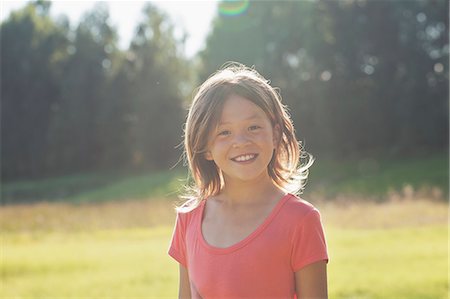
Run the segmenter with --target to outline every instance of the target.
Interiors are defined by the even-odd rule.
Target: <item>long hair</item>
[[[268,166],[268,173],[274,183],[281,188],[289,192],[299,194],[304,188],[308,174],[308,169],[312,164],[314,160],[312,156],[302,149],[300,144],[296,139],[294,127],[286,106],[282,104],[281,97],[277,89],[270,86],[269,82],[256,71],[241,64],[232,63],[226,65],[206,80],[198,89],[195,95],[186,120],[184,136],[184,157],[188,164],[193,182],[187,185],[187,194],[182,197],[187,201],[177,210],[182,211],[192,210],[204,200],[219,193],[222,187],[223,181],[221,172],[214,162],[206,159],[205,155],[211,130],[216,127],[219,121],[224,103],[231,95],[237,95],[246,98],[264,111],[274,128],[277,124],[280,129],[280,139],[278,145]],[[308,158],[306,164],[300,165],[301,158]]]

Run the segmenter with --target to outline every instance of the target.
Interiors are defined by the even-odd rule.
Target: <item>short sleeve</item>
[[[312,263],[323,260],[328,261],[327,245],[319,211],[313,208],[299,223],[295,229],[293,237],[293,244],[291,260],[291,265],[294,272],[295,272]]]
[[[186,234],[186,224],[182,216],[179,212],[177,215],[176,222],[172,237],[171,243],[169,249],[168,254],[178,262],[185,267],[187,267],[186,250],[186,242],[185,238]]]

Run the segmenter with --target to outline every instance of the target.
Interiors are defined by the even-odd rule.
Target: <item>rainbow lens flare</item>
[[[248,8],[250,3],[249,0],[224,0],[219,3],[219,14],[225,16],[238,16],[242,14],[247,11]]]

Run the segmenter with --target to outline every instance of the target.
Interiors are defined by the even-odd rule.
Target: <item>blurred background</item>
[[[330,245],[330,298],[445,298],[448,294],[447,226],[448,222],[449,68],[449,2],[445,0],[342,0],[260,1],[227,0],[223,1],[169,1],[151,2],[129,1],[2,1],[1,6],[1,187],[0,228],[2,232],[2,280],[0,295],[5,298],[170,298],[177,296],[177,265],[165,256],[175,215],[173,208],[187,180],[187,170],[181,157],[183,126],[194,89],[227,61],[236,61],[254,67],[280,89],[284,104],[288,105],[300,141],[315,158],[304,197],[321,208]]]

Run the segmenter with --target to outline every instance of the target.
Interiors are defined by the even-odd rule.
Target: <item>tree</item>
[[[49,16],[50,3],[45,1],[39,1],[35,3],[30,3],[22,10],[12,13],[8,19],[1,24],[1,65],[2,77],[1,100],[2,107],[1,111],[2,179],[11,179],[19,177],[38,177],[46,167],[47,133],[50,123],[50,115],[58,101],[60,94],[58,77],[60,69],[60,62],[64,59],[67,42],[67,28],[54,23]]]
[[[117,30],[110,25],[108,7],[104,4],[96,5],[93,10],[86,14],[73,31],[67,19],[55,23],[49,16],[50,2],[37,1],[14,13],[1,25],[2,43],[2,179],[36,178],[51,175],[107,170],[122,170],[126,168],[134,170],[156,170],[174,165],[180,154],[175,148],[181,140],[183,113],[182,108],[183,86],[186,87],[188,74],[182,52],[182,42],[174,38],[173,27],[168,17],[149,4],[144,8],[142,20],[139,24],[129,50],[121,51],[117,48]]]
[[[53,166],[60,172],[89,171],[97,169],[103,164],[111,145],[107,138],[111,135],[105,133],[109,130],[106,125],[111,121],[110,111],[113,100],[108,92],[116,63],[117,49],[117,33],[109,24],[109,16],[108,7],[103,3],[95,6],[91,12],[86,13],[73,34],[73,38],[68,49],[68,55],[63,65],[63,75],[60,81],[62,90],[59,104],[52,116],[52,126],[49,134],[51,142],[51,161]]]
[[[182,105],[182,84],[186,82],[188,74],[182,54],[180,42],[174,38],[173,27],[168,17],[151,4],[147,4],[143,10],[143,20],[138,24],[136,33],[126,54],[121,68],[115,80],[115,90],[120,96],[120,100],[128,102],[122,116],[126,125],[126,149],[124,149],[128,154],[127,164],[134,169],[159,169],[174,165],[180,154],[175,148],[181,140],[183,116]]]
[[[291,107],[293,119],[302,139],[313,153],[332,153],[340,157],[359,153],[378,152],[402,154],[419,149],[442,149],[448,146],[448,49],[448,2],[442,0],[428,1],[263,1],[252,2],[244,13],[230,17],[219,13],[215,19],[205,49],[200,55],[202,63],[200,71],[202,80],[224,63],[231,60],[253,65],[280,88],[284,101]],[[222,1],[219,5],[226,5],[240,1]]]

